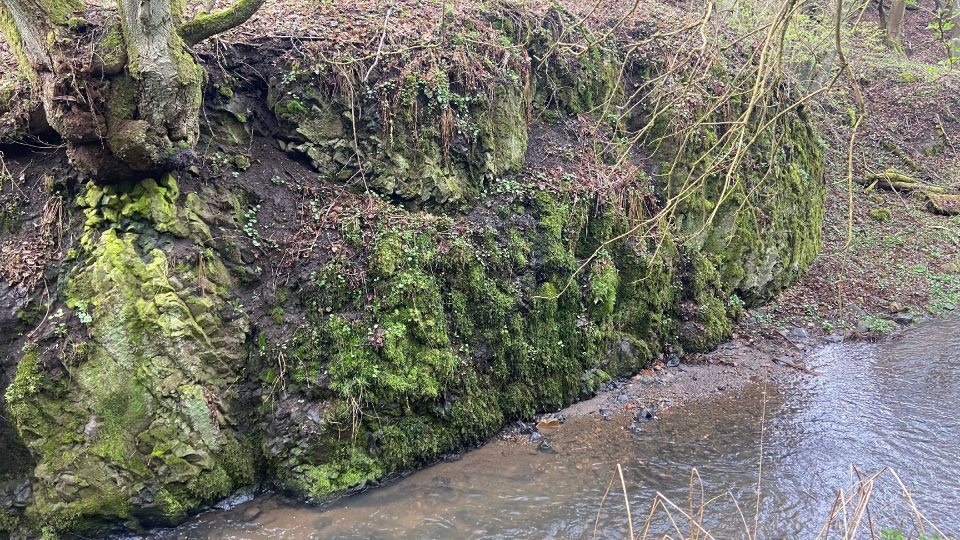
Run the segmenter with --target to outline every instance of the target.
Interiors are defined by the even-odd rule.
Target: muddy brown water
[[[702,525],[716,538],[746,538],[758,514],[758,538],[816,538],[838,489],[848,489],[857,480],[855,468],[864,474],[893,467],[908,486],[917,507],[944,532],[958,536],[960,528],[960,320],[927,322],[888,342],[825,345],[806,361],[821,374],[771,386],[752,385],[737,393],[693,402],[663,412],[638,434],[625,430],[625,420],[603,421],[595,416],[571,420],[550,436],[554,453],[538,451],[534,444],[498,441],[466,454],[462,460],[438,464],[385,486],[318,508],[299,505],[277,496],[259,497],[228,510],[207,512],[177,529],[157,532],[154,538],[267,539],[338,539],[592,538],[624,538],[627,529],[625,505],[615,466],[621,464],[637,531],[641,529],[658,491],[682,508],[687,508],[691,468],[697,467],[706,499],[720,497],[706,506]],[[876,527],[913,527],[900,519],[908,514],[898,484],[887,474],[874,491],[871,519]],[[658,512],[650,529],[662,533],[673,531],[666,513]],[[760,511],[756,510],[762,427],[763,440]],[[672,511],[683,530],[687,530],[677,510]],[[613,478],[615,482],[601,508],[605,493]]]

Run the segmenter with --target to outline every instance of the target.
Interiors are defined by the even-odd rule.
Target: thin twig
[[[364,84],[368,81],[372,71],[377,65],[380,59],[382,49],[387,32],[389,20],[393,11],[396,1],[388,8],[384,18],[382,31],[375,54],[373,62],[368,69],[363,79]]]
[[[621,466],[618,462],[617,468],[623,491],[628,523],[629,535],[630,540],[633,540],[635,536],[634,534],[633,523],[627,489],[626,488]]]

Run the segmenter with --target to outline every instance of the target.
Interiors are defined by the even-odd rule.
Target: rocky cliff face
[[[538,19],[487,19],[501,47],[468,66],[467,43],[451,50],[457,61],[407,63],[410,69],[382,69],[375,80],[291,61],[265,63],[262,50],[231,49],[235,64],[215,73],[206,99],[209,128],[202,159],[162,178],[103,186],[78,180],[67,166],[36,171],[22,212],[3,222],[5,248],[58,232],[35,280],[24,280],[33,258],[9,258],[0,269],[0,347],[4,396],[2,449],[19,457],[0,472],[0,537],[171,525],[204,506],[247,486],[279,486],[311,500],[324,500],[486,439],[510,420],[557,408],[589,395],[608,379],[637,371],[665,352],[708,350],[727,338],[744,305],[767,299],[801,275],[819,251],[824,195],[822,162],[817,135],[787,95],[772,95],[763,118],[747,117],[756,139],[731,155],[716,152],[727,136],[723,122],[743,112],[735,101],[721,111],[696,103],[664,106],[644,86],[662,70],[655,58],[631,59],[615,46],[562,54],[550,52],[566,15],[554,11]],[[690,116],[716,119],[683,128]],[[55,220],[45,219],[52,201],[59,201]],[[721,72],[712,81],[733,84]]]

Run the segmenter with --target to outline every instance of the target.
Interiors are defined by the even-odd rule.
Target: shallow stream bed
[[[156,533],[157,538],[265,539],[524,538],[623,538],[627,529],[626,509],[616,465],[621,464],[637,533],[642,529],[658,492],[684,510],[689,506],[691,468],[696,468],[703,483],[694,487],[695,498],[715,499],[704,510],[703,527],[716,538],[745,538],[757,519],[757,538],[817,538],[838,489],[850,490],[858,476],[893,467],[909,488],[916,506],[945,533],[960,536],[960,320],[927,322],[891,340],[878,343],[830,344],[816,350],[805,363],[820,375],[796,377],[776,385],[754,384],[732,393],[695,401],[662,412],[635,432],[625,428],[630,418],[603,420],[598,414],[574,418],[547,436],[553,446],[548,452],[529,442],[495,441],[452,462],[441,463],[380,488],[317,508],[295,504],[277,496],[260,497],[225,511],[209,512],[176,529]],[[899,527],[913,533],[901,489],[891,474],[878,479],[869,517],[875,528]],[[651,531],[669,532],[674,529],[662,509],[652,519]],[[686,530],[679,509],[671,509],[682,530]],[[760,488],[760,512],[756,513],[758,477]]]

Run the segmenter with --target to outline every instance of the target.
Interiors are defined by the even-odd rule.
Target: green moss
[[[84,240],[85,249],[65,286],[66,304],[72,309],[82,308],[89,318],[86,328],[89,338],[81,353],[70,360],[70,376],[53,379],[41,369],[36,348],[26,350],[19,366],[21,374],[7,395],[18,430],[38,462],[34,472],[39,488],[25,518],[30,525],[46,524],[54,531],[93,531],[107,522],[131,519],[181,519],[187,512],[254,480],[251,447],[238,441],[227,413],[231,389],[246,355],[243,345],[247,324],[245,318],[225,315],[226,299],[216,290],[232,287],[232,280],[213,250],[203,252],[208,289],[198,290],[194,264],[172,265],[157,240],[158,231],[171,232],[169,225],[179,221],[179,190],[174,178],[164,178],[159,182],[147,181],[103,188],[92,185],[77,199],[88,215]],[[154,503],[132,507],[128,498],[146,483],[161,488]],[[64,475],[80,479],[64,487],[61,482]]]
[[[108,58],[118,58],[125,55],[125,41],[122,30],[122,26],[118,24],[114,24],[109,26],[103,36],[98,43],[101,50],[97,54],[107,58],[103,63],[113,63]]]
[[[436,397],[451,374],[455,359],[448,349],[449,341],[445,327],[445,319],[438,286],[433,277],[420,271],[401,269],[391,265],[394,271],[385,284],[385,296],[378,306],[379,322],[372,325],[348,321],[338,316],[331,316],[323,325],[320,340],[322,347],[330,351],[327,369],[331,379],[331,387],[345,397],[374,396],[387,402]],[[376,343],[375,347],[364,346],[371,342]]]
[[[115,126],[120,122],[131,120],[135,118],[137,110],[139,97],[137,83],[132,77],[121,75],[112,79],[110,87],[109,109],[109,113],[108,117],[110,126]]]
[[[687,142],[665,187],[669,196],[678,193],[693,179],[702,178],[686,198],[681,215],[677,216],[677,228],[690,239],[685,242],[691,249],[704,252],[712,258],[720,272],[723,285],[739,295],[748,305],[766,300],[802,275],[820,251],[825,195],[822,143],[803,114],[793,111],[779,116],[775,126],[757,134],[756,141],[749,151],[762,165],[734,176],[732,185],[726,188],[726,175],[722,170],[710,172],[712,154],[707,150],[718,135],[708,130]],[[669,157],[665,166],[669,167],[681,141],[662,143],[659,154]],[[658,131],[669,132],[666,119]]]
[[[380,232],[370,254],[369,267],[374,289],[367,303],[341,281],[343,261],[327,265],[315,281],[316,289],[307,292],[307,305],[325,306],[294,339],[294,371],[288,382],[305,395],[324,395],[314,381],[323,380],[340,404],[350,404],[343,420],[330,421],[313,444],[323,448],[342,448],[345,425],[360,446],[376,448],[367,454],[385,474],[436,458],[464,443],[486,439],[508,420],[563,406],[593,392],[611,376],[627,373],[648,364],[655,352],[641,339],[632,340],[627,354],[607,352],[614,342],[623,338],[616,328],[629,325],[657,340],[673,327],[650,318],[670,319],[665,310],[676,297],[669,286],[670,272],[660,271],[661,263],[636,264],[619,243],[595,262],[584,278],[583,295],[576,284],[563,295],[557,283],[565,283],[576,267],[575,253],[600,241],[599,235],[623,231],[624,219],[591,217],[598,225],[594,236],[577,234],[584,219],[564,197],[540,193],[528,202],[537,225],[523,232],[504,223],[506,242],[496,227],[477,228],[471,235],[450,238],[440,227],[419,222]],[[278,469],[285,459],[318,467],[336,460],[338,472],[347,461],[324,452],[278,459]],[[304,471],[291,473],[291,485],[319,485]],[[625,278],[613,261],[624,260]],[[638,279],[645,271],[654,269],[656,275]],[[555,277],[538,283],[538,274]],[[633,311],[613,309],[622,303]],[[501,220],[517,218],[509,212]]]
[[[224,84],[218,83],[214,83],[214,88],[221,97],[228,99],[233,97],[234,93],[233,89],[229,86]]]
[[[250,18],[262,5],[262,1],[252,0],[240,0],[225,8],[209,12],[201,12],[192,19],[182,24],[178,30],[188,46],[192,46],[214,35],[231,29],[241,24]],[[174,3],[173,9],[174,13],[184,13],[186,4],[180,0]]]
[[[66,20],[66,25],[69,29],[73,31],[77,31],[81,30],[89,24],[89,23],[85,18],[81,17],[73,16]]]
[[[325,76],[312,80],[308,77],[285,78],[272,88],[269,104],[285,129],[287,142],[280,144],[285,150],[305,154],[320,174],[345,181],[357,173],[358,160],[347,148],[353,138],[350,134],[356,128],[362,166],[372,188],[381,193],[419,204],[459,205],[480,199],[485,184],[504,174],[521,169],[528,143],[526,91],[521,81],[502,81],[490,88],[496,99],[479,99],[474,88],[464,88],[454,82],[450,73],[435,68],[428,74],[410,74],[402,80],[381,81],[367,94],[363,105],[377,108],[402,96],[396,109],[387,111],[379,122],[353,125],[349,118],[356,105],[349,102],[351,98],[328,86]]]
[[[193,94],[186,97],[190,100],[190,106],[191,110],[195,110],[199,108],[202,103],[203,93],[203,86],[207,78],[207,74],[204,68],[197,63],[195,57],[175,34],[171,34],[171,40],[170,47],[176,62],[176,66],[179,79],[183,85],[193,90]]]
[[[870,217],[876,221],[881,222],[886,221],[892,218],[892,213],[889,209],[885,208],[878,208],[870,210]]]
[[[711,177],[686,201],[674,225],[684,243],[675,242],[670,223],[662,223],[660,238],[625,238],[607,245],[628,227],[624,208],[609,199],[582,201],[562,192],[534,191],[518,200],[517,208],[501,205],[489,212],[472,214],[469,234],[452,234],[437,224],[424,222],[414,213],[405,214],[404,225],[378,231],[368,259],[336,260],[323,268],[305,302],[323,308],[295,340],[296,362],[302,368],[293,380],[304,395],[329,395],[346,410],[342,419],[328,423],[312,443],[325,451],[282,458],[299,464],[350,466],[342,453],[343,425],[349,424],[350,438],[384,474],[425,462],[468,441],[489,437],[506,420],[560,407],[594,391],[611,377],[632,372],[649,364],[667,343],[692,351],[708,350],[728,338],[745,302],[759,300],[794,280],[812,261],[820,246],[822,158],[817,140],[801,118],[785,114],[779,138],[768,135],[759,146],[791,144],[792,158],[778,154],[767,182],[747,175],[724,200],[720,196],[724,178]],[[372,285],[365,298],[350,289],[342,277],[351,263],[367,269]],[[708,131],[688,151],[694,154],[718,137]],[[678,189],[688,169],[669,180],[665,190]],[[317,485],[294,470],[292,484]],[[581,274],[573,273],[588,256],[590,261]],[[359,476],[371,470],[364,459]]]
[[[591,267],[588,282],[589,286],[588,301],[592,315],[595,319],[600,320],[613,315],[616,304],[619,281],[619,275],[616,267],[608,254],[602,253],[595,260]]]
[[[17,366],[15,378],[7,388],[5,394],[6,403],[11,407],[16,407],[24,401],[40,392],[44,381],[44,376],[40,369],[37,346],[32,344],[25,347],[20,361]]]
[[[21,76],[30,81],[35,81],[36,75],[26,55],[22,39],[10,12],[4,5],[0,5],[0,32],[11,51],[17,59],[18,63],[18,69]]]
[[[293,487],[315,499],[323,500],[334,494],[350,488],[360,486],[368,481],[372,481],[382,476],[384,472],[377,462],[361,450],[353,446],[346,446],[341,449],[328,461],[320,465],[311,465],[301,466],[295,472],[297,480],[293,482]]]
[[[5,6],[0,6],[0,33],[18,61],[20,76],[32,82],[36,80],[36,75],[25,52],[23,41],[11,14]],[[73,17],[74,13],[82,11],[85,7],[81,0],[40,0],[37,5],[47,14],[47,21],[55,27],[48,38],[52,39],[58,31],[56,26],[70,27],[70,22],[80,20]]]
[[[220,426],[210,408],[203,388],[197,385],[183,385],[177,389],[181,397],[181,405],[193,429],[197,433],[204,444],[213,451],[219,450],[220,442]]]
[[[167,489],[160,489],[156,496],[156,504],[162,515],[172,522],[176,522],[184,518],[190,507],[185,505]]]
[[[921,79],[915,72],[909,71],[904,71],[900,73],[898,78],[898,82],[904,84],[911,84],[916,83]]]
[[[75,13],[83,11],[85,7],[81,0],[38,0],[38,4],[48,15],[51,22],[57,25],[66,25]]]
[[[18,515],[5,509],[0,511],[0,533],[6,533],[8,534],[18,529],[20,524],[20,519]]]
[[[267,473],[288,488],[320,500],[492,436],[506,421],[561,407],[596,391],[605,381],[644,368],[668,345],[706,351],[727,337],[745,302],[759,302],[795,279],[813,260],[820,242],[822,156],[815,136],[800,113],[786,112],[750,153],[773,147],[768,171],[745,170],[726,191],[724,175],[708,174],[671,219],[657,223],[657,235],[627,232],[655,206],[682,190],[688,175],[699,176],[709,160],[697,161],[720,137],[719,127],[704,129],[683,149],[677,173],[611,194],[562,183],[540,190],[542,178],[519,173],[528,145],[526,76],[532,76],[533,107],[546,116],[595,112],[609,99],[620,100],[616,53],[595,45],[576,57],[559,52],[539,72],[500,79],[485,92],[465,91],[450,72],[407,73],[402,80],[376,82],[358,105],[380,113],[374,121],[353,126],[345,97],[297,68],[270,88],[269,106],[278,114],[284,151],[304,153],[328,181],[345,180],[356,174],[359,160],[371,188],[401,204],[378,203],[375,220],[361,215],[334,232],[347,248],[307,265],[291,299],[284,290],[246,307],[227,295],[238,286],[230,275],[244,263],[231,231],[230,207],[238,224],[249,203],[223,191],[182,196],[174,176],[102,187],[90,184],[77,199],[87,221],[64,288],[68,305],[87,314],[85,352],[69,362],[70,378],[45,373],[40,353],[25,354],[9,394],[22,439],[37,460],[38,499],[25,520],[57,530],[79,529],[93,521],[180,520],[197,507]],[[556,31],[503,22],[508,41],[536,52],[549,47]],[[135,93],[119,81],[114,116],[124,120],[135,116]],[[679,148],[667,123],[656,126],[663,142],[650,153],[666,163]],[[134,509],[126,502],[139,486],[149,486],[157,501]],[[480,201],[468,213],[423,211],[439,204],[459,206]],[[275,322],[251,332],[245,313]],[[64,487],[62,478],[82,475],[85,485]],[[185,61],[181,77],[197,75]],[[241,437],[237,426],[258,426]]]
[[[558,28],[564,27],[569,22],[564,22],[555,27],[535,27],[532,42],[528,45],[532,51],[532,56],[541,57],[547,50],[552,51],[548,58],[535,74],[534,106],[543,111],[556,110],[564,114],[577,115],[587,113],[598,115],[602,112],[601,107],[608,102],[615,104],[622,96],[619,62],[615,51],[596,44],[592,45],[581,54],[558,53],[553,45],[560,37]],[[553,7],[550,16],[559,19],[575,19],[574,15]]]
[[[245,171],[251,166],[251,162],[249,157],[243,154],[238,154],[234,156],[234,164],[237,169],[241,171]]]
[[[216,467],[213,469],[203,473],[194,479],[188,484],[187,489],[197,501],[216,501],[230,494],[235,484],[225,470],[221,467]],[[189,505],[196,506],[196,503]]]
[[[159,181],[148,179],[137,182],[128,182],[113,186],[97,187],[92,181],[88,183],[86,192],[77,198],[77,204],[83,209],[87,219],[85,225],[87,230],[91,231],[106,223],[123,226],[128,225],[133,221],[147,220],[157,232],[172,234],[179,237],[186,237],[190,235],[190,225],[198,220],[197,216],[187,212],[183,212],[178,205],[180,194],[178,182],[172,174],[166,174]],[[82,242],[89,249],[90,234]]]
[[[275,324],[279,325],[285,323],[285,313],[282,307],[276,307],[269,310],[268,314]]]

